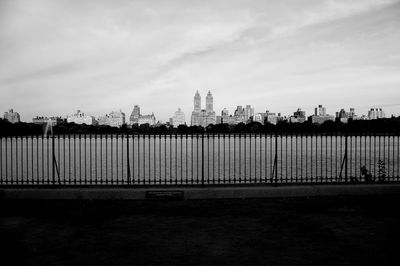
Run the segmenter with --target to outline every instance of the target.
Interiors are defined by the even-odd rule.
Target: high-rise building
[[[155,125],[156,123],[156,119],[153,112],[151,115],[143,115],[140,113],[140,109],[139,105],[134,105],[134,107],[129,120],[129,124],[132,125],[136,124],[139,125],[144,124]]]
[[[98,124],[101,125],[108,125],[112,127],[121,127],[124,123],[125,125],[125,112],[124,114],[121,110],[119,111],[112,111],[111,113],[101,117],[98,120]]]
[[[182,108],[178,108],[178,109],[174,114],[172,118],[170,120],[170,124],[174,126],[175,127],[179,127],[177,126],[182,125],[186,124],[185,118],[185,114],[184,113],[181,109]]]
[[[201,110],[201,97],[198,91],[196,91],[196,93],[194,97],[194,111],[196,112],[200,112]]]
[[[196,91],[196,93],[194,97],[194,109],[191,116],[191,126],[195,125],[205,127],[209,125],[210,124],[215,124],[216,122],[216,115],[213,109],[213,99],[212,95],[210,91],[208,91],[206,98],[206,109],[201,109],[201,97],[198,91]]]
[[[378,119],[385,118],[385,114],[382,108],[372,108],[368,111],[368,115],[369,119]]]
[[[315,108],[315,114],[313,115],[318,116],[326,116],[326,108],[321,105],[317,105],[319,106]]]
[[[67,122],[69,123],[82,124],[91,125],[95,125],[97,122],[93,116],[89,116],[84,114],[84,113],[79,110],[76,110],[78,111],[74,114],[70,115],[67,116]]]
[[[296,112],[295,112],[292,114],[294,115],[289,117],[289,122],[294,123],[301,123],[305,122],[306,118],[306,112],[301,110],[301,108],[298,108]]]
[[[130,125],[137,124],[139,123],[140,113],[140,109],[139,105],[134,105],[134,108],[132,112],[130,117],[129,122]]]
[[[313,115],[308,118],[312,123],[321,124],[327,121],[335,121],[335,117],[330,115],[326,114],[326,108],[319,104],[317,108],[315,108],[315,112],[314,115]]]
[[[208,91],[206,98],[206,112],[209,113],[213,112],[213,97],[210,91]]]
[[[13,109],[9,109],[9,111],[4,113],[4,119],[12,123],[16,123],[20,122],[20,116],[18,112],[14,112]]]
[[[247,123],[246,111],[240,104],[236,109],[234,113],[235,120],[236,124],[241,123]]]
[[[251,105],[246,105],[245,113],[246,117],[246,119],[248,122],[253,115],[254,117],[254,108],[251,107]]]

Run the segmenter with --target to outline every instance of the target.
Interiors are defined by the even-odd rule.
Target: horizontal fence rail
[[[316,134],[208,134],[146,135],[142,134],[126,135],[86,135],[27,136],[0,137],[0,185],[122,185],[127,186],[156,185],[216,185],[245,184],[288,184],[376,182],[398,182],[400,174],[399,135],[390,135]]]

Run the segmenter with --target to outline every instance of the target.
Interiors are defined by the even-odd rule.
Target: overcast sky
[[[181,106],[189,123],[193,106],[193,95],[199,89],[204,109],[206,92],[211,89],[214,97],[214,108],[218,115],[225,106],[232,114],[237,105],[252,104],[257,112],[269,111],[290,114],[301,106],[309,115],[317,104],[325,104],[328,113],[333,114],[341,108],[355,107],[358,114],[366,113],[369,107],[383,106],[387,114],[400,115],[400,1],[382,0],[366,0],[252,1],[188,1],[144,0],[74,1],[0,0],[0,106],[3,113],[11,107],[20,114],[23,121],[31,121],[32,117],[73,114],[77,109],[95,117],[120,109],[129,116],[135,104],[139,104],[144,115],[153,112],[158,120],[165,121]]]

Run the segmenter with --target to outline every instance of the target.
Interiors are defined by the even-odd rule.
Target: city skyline
[[[0,38],[6,41],[0,42],[0,107],[4,110],[11,108],[18,110],[23,120],[29,121],[37,115],[64,116],[79,108],[89,114],[104,114],[112,110],[130,110],[134,104],[140,103],[144,113],[155,113],[158,120],[167,121],[177,106],[188,115],[192,110],[191,98],[196,87],[203,96],[211,89],[215,99],[214,110],[227,108],[231,113],[237,105],[250,104],[259,112],[267,110],[290,114],[299,107],[311,114],[315,105],[322,103],[331,111],[353,106],[360,113],[367,113],[371,107],[383,107],[388,115],[400,115],[400,106],[396,99],[400,99],[400,31],[400,1],[310,1],[306,3],[295,1],[216,1],[205,3],[186,1],[170,1],[163,3],[152,1],[102,1],[78,3],[67,1],[41,1],[25,2],[0,0]]]
[[[280,120],[284,120],[290,123],[302,123],[308,120],[312,123],[322,123],[328,120],[334,121],[338,118],[341,123],[347,123],[349,118],[356,120],[367,120],[384,118],[388,118],[393,115],[386,117],[384,108],[370,108],[367,113],[359,113],[351,106],[348,113],[344,107],[333,113],[328,113],[325,106],[320,104],[314,108],[314,112],[309,114],[300,107],[291,113],[287,114],[283,114],[280,112],[271,112],[267,110],[259,112],[255,112],[254,108],[249,105],[238,105],[232,115],[227,108],[222,109],[219,114],[213,109],[214,101],[210,90],[207,94],[205,108],[203,109],[201,103],[201,97],[197,89],[194,98],[194,102],[193,109],[190,120],[186,121],[185,114],[180,108],[171,115],[167,121],[157,120],[153,111],[151,115],[142,115],[139,105],[134,105],[133,110],[130,116],[126,116],[122,110],[116,111],[112,111],[104,115],[96,115],[86,114],[78,110],[75,113],[64,116],[44,116],[36,115],[32,120],[33,123],[46,123],[47,119],[60,122],[64,119],[68,122],[73,122],[78,124],[85,123],[86,120],[90,120],[90,124],[108,125],[121,127],[124,124],[130,126],[134,124],[148,124],[152,126],[159,124],[170,124],[176,127],[181,124],[192,125],[200,125],[205,127],[209,124],[233,124],[255,122],[259,122],[263,124],[267,122],[275,124]],[[30,122],[20,119],[20,113],[15,111],[10,107],[9,111],[4,113],[4,119],[8,120],[13,123],[18,122]]]

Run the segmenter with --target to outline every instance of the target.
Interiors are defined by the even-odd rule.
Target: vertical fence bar
[[[241,159],[241,133],[239,133],[239,162],[238,160],[239,168],[239,182],[240,184],[242,179],[241,168],[241,162],[242,164]]]
[[[34,144],[32,143],[34,143],[33,139],[34,141],[34,137],[35,136],[31,135],[31,176],[32,174],[31,179],[31,184],[34,184]]]
[[[16,173],[15,179],[17,186],[19,182],[19,177],[18,168],[19,170],[18,163],[19,159],[18,158],[18,138],[19,137],[15,136],[15,163],[16,169],[15,171]]]
[[[5,169],[5,183],[8,184],[9,182],[10,177],[8,169],[8,160],[9,162],[8,158],[11,158],[11,156],[6,156],[5,159],[5,164],[6,162]],[[8,153],[8,136],[5,136],[5,154],[7,155]]]
[[[126,163],[127,169],[127,186],[130,186],[131,173],[130,172],[130,162],[129,149],[130,145],[129,147],[129,140],[130,138],[127,132],[126,137],[126,155],[127,159]]]
[[[276,134],[275,137],[275,160],[274,164],[275,172],[275,183],[279,182],[278,181],[278,160],[277,162],[278,154],[278,134]],[[281,140],[282,142],[282,137]],[[281,163],[282,165],[282,162]]]
[[[24,176],[23,171],[24,169],[23,160],[24,162],[23,157],[23,137],[21,134],[20,138],[21,142],[21,146],[20,144],[21,148],[21,184],[25,183],[24,182]]]
[[[213,175],[212,173],[212,181],[214,185],[216,183],[215,178],[215,134],[211,135],[213,136],[212,147],[212,160],[213,164],[212,171]],[[219,179],[218,182],[219,184]]]
[[[305,156],[306,160],[305,164],[306,166],[305,173],[305,177],[306,181],[305,179],[306,183],[308,178],[309,178],[308,173],[308,132],[306,135],[305,144],[306,148],[306,152]]]
[[[116,184],[119,184],[119,153],[118,145],[119,143],[119,136],[118,132],[115,136],[115,159],[116,163],[115,167],[116,177]],[[112,154],[114,152],[113,148],[112,150]],[[113,160],[112,163],[113,165]],[[113,174],[113,171],[112,172]]]
[[[131,185],[133,186],[135,183],[135,144],[134,146],[135,140],[135,136],[133,132],[132,134],[132,170]]]
[[[259,153],[260,157],[259,160],[260,158],[259,164],[260,162],[259,166],[260,172],[259,178],[259,182],[262,183],[262,135],[260,132],[259,137]]]
[[[226,177],[226,156],[225,152],[226,142],[226,138],[225,134],[221,135],[223,136],[223,183],[225,183]]]
[[[54,134],[52,134],[52,155],[53,159],[52,168],[52,184],[55,185],[55,164],[54,166],[55,162],[54,163],[55,156],[54,158],[55,154],[55,147],[54,138]]]
[[[233,134],[234,145],[233,154],[234,156],[233,161],[234,167],[233,165],[234,174],[233,172],[234,178],[234,183],[236,183],[236,134]]]
[[[100,174],[100,184],[103,184],[103,165],[104,165],[103,161],[103,157],[102,138],[102,134],[99,134],[99,163],[99,168],[98,170]],[[96,159],[96,164],[97,164],[97,160]],[[96,166],[97,169],[97,165]],[[97,177],[96,178],[97,180]]]
[[[138,166],[137,164],[138,172],[138,176],[137,180],[138,179],[137,183],[139,184],[141,183],[140,172],[140,134],[138,134],[137,137],[137,146]]]
[[[211,177],[210,172],[210,166],[209,168],[210,162],[210,135],[211,134],[207,133],[207,184],[208,182],[208,185],[211,180],[210,175]]]
[[[160,132],[159,137],[159,155],[160,153],[159,160],[159,184],[163,183],[162,182],[162,170],[161,163],[162,159],[161,152],[161,143],[162,143],[161,141],[162,137]],[[165,156],[165,153],[164,154]]]
[[[202,169],[201,176],[201,183],[203,187],[204,185],[204,133],[202,133],[202,156],[201,171]]]
[[[348,134],[345,134],[345,182],[349,181],[348,180]]]
[[[178,168],[177,170],[178,166],[177,149],[178,148],[177,141],[178,143],[177,136],[177,132],[175,135],[175,184],[179,183],[178,182]]]
[[[186,132],[185,141],[185,159],[186,169],[185,167],[186,173],[185,180],[185,184],[188,184],[189,183],[188,178],[188,135]]]
[[[153,181],[155,185],[157,182],[156,171],[157,173],[156,162],[156,134],[153,134],[153,176],[154,180]],[[159,155],[160,157],[160,154]]]
[[[151,184],[151,136],[149,132],[148,137],[148,184]]]
[[[166,160],[167,156],[167,147],[166,149],[167,141],[167,136],[165,133],[164,138],[164,177],[165,185],[167,182],[167,158]]]
[[[114,182],[114,167],[113,156],[114,150],[113,145],[114,147],[113,143],[114,139],[113,141],[113,134],[114,136],[113,132],[110,136],[110,183],[113,184]]]
[[[267,142],[267,137],[266,132],[264,135],[263,133],[264,139],[264,151],[265,149],[264,156],[264,180],[265,184],[267,180],[267,174],[268,170],[267,163],[268,165],[267,150],[268,145]]]

